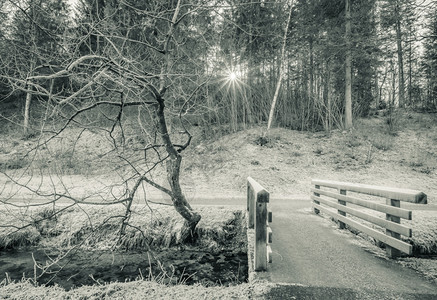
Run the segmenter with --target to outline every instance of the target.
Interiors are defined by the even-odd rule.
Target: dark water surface
[[[230,251],[214,254],[205,251],[183,250],[171,248],[155,252],[155,257],[159,260],[160,264],[145,252],[133,252],[93,251],[75,250],[71,252],[44,272],[39,268],[35,268],[34,259],[39,265],[44,266],[51,264],[58,257],[59,252],[45,250],[34,248],[23,250],[0,251],[0,282],[8,276],[11,280],[18,281],[24,278],[36,278],[40,284],[57,284],[68,290],[76,286],[89,285],[97,283],[130,281],[142,278],[147,279],[153,276],[158,280],[162,280],[167,283],[176,283],[183,282],[187,284],[201,283],[208,286],[219,285],[231,285],[246,282],[248,277],[248,268],[247,253]]]

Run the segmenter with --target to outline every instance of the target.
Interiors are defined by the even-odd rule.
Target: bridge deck
[[[269,205],[273,213],[273,222],[271,226],[274,234],[272,247],[273,253],[273,264],[269,265],[268,276],[272,282],[287,284],[271,291],[270,295],[273,300],[293,295],[301,295],[297,298],[320,299],[355,299],[377,298],[424,299],[437,299],[437,286],[419,275],[413,270],[402,266],[398,263],[383,256],[379,257],[357,245],[357,239],[351,233],[338,230],[333,223],[312,213],[310,200],[276,200],[272,198]]]
[[[270,225],[273,232],[273,241],[272,246],[273,263],[268,265],[268,272],[259,276],[280,285],[272,290],[266,295],[267,299],[393,299],[437,299],[437,285],[426,279],[411,269],[402,266],[393,260],[386,258],[385,251],[381,251],[381,256],[375,255],[358,244],[358,238],[348,231],[338,230],[335,224],[326,219],[312,213],[310,200],[287,199],[271,197],[269,207],[273,213],[273,221]],[[211,199],[194,199],[191,204],[198,205],[237,205],[246,208],[246,201],[244,197],[238,197],[230,199]]]

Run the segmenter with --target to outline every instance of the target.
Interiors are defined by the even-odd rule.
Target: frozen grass
[[[253,286],[249,284],[243,284],[227,287],[204,287],[200,285],[187,286],[183,285],[170,286],[148,281],[136,281],[124,283],[112,283],[104,285],[83,286],[72,290],[67,291],[57,286],[48,287],[40,286],[33,286],[30,281],[21,281],[23,282],[11,283],[3,282],[0,286],[0,295],[6,295],[6,299],[14,299],[18,300],[25,299],[90,299],[88,300],[97,299],[209,299],[251,299]]]
[[[413,221],[405,221],[406,224],[411,224],[413,234],[412,237],[406,240],[413,245],[413,254],[437,254],[437,224],[436,211],[413,211]]]
[[[434,281],[437,285],[437,260],[432,258],[427,258],[409,257],[405,257],[397,260],[401,265],[406,266],[415,270],[422,274],[427,278],[432,281]]]
[[[0,249],[11,248],[27,245],[34,245],[38,244],[43,247],[61,249],[79,246],[84,249],[97,249],[101,250],[119,248],[128,250],[141,249],[169,247],[182,243],[180,234],[185,222],[171,206],[158,206],[150,207],[143,205],[136,205],[128,222],[125,235],[120,237],[120,228],[124,213],[124,206],[98,207],[87,207],[86,210],[78,207],[68,209],[58,214],[55,218],[39,221],[42,217],[46,217],[49,212],[45,209],[29,209],[26,214],[22,212],[4,213],[2,223],[19,227],[28,224],[32,225],[18,231],[14,227],[3,228],[0,232]],[[237,240],[245,241],[245,235],[243,214],[238,208],[212,207],[196,207],[203,218],[197,226],[197,240],[195,246],[213,252],[219,251]],[[236,247],[245,251],[245,243],[239,243]]]
[[[0,250],[2,249],[17,248],[30,245],[35,245],[40,241],[41,237],[40,233],[33,227],[29,227],[22,230],[7,233],[3,230],[0,234]]]

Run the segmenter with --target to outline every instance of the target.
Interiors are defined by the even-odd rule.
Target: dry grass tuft
[[[212,252],[219,251],[223,248],[227,248],[231,242],[232,243],[239,242],[239,244],[234,246],[239,249],[245,251],[247,250],[246,241],[246,226],[243,212],[238,209],[231,209],[223,207],[219,207],[214,209],[205,207],[200,210],[201,215],[203,216],[197,228],[198,240],[198,246],[207,249]]]
[[[2,232],[3,234],[0,233],[0,250],[7,249],[17,248],[31,245],[35,245],[41,240],[41,236],[39,232],[33,227],[28,227],[19,231],[11,231],[7,234]]]

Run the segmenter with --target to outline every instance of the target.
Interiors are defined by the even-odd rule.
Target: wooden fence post
[[[400,256],[400,251],[388,245],[386,245],[386,252],[388,256],[392,258]],[[396,207],[400,207],[400,200],[391,199],[387,198],[386,200],[386,204],[389,205]],[[389,215],[391,214],[386,214],[386,220],[388,220],[396,223],[400,223],[400,217]],[[386,234],[397,239],[400,239],[400,234],[392,231],[388,229],[386,229]]]
[[[345,227],[345,223],[340,221],[339,222],[339,229],[344,229]],[[346,201],[340,200],[338,200],[338,203],[342,205],[346,206]],[[346,216],[346,213],[344,211],[338,210],[338,213],[343,216]],[[346,190],[340,189],[340,194],[342,195],[346,195]]]
[[[255,197],[253,189],[252,189],[250,184],[248,180],[247,185],[247,210],[249,215],[248,218],[248,228],[254,228],[255,201]]]
[[[267,204],[269,201],[269,194],[266,190],[261,190],[256,196],[256,200],[255,225],[255,234],[254,265],[254,271],[265,271],[267,268],[267,263],[268,259],[267,254],[267,218],[268,214],[267,209]]]
[[[318,209],[314,208],[314,212],[315,214],[319,214],[320,212]],[[320,197],[320,194],[314,192],[314,195],[318,197]],[[315,185],[316,190],[317,189],[320,189],[320,185]],[[320,205],[320,202],[316,200],[313,200],[315,203]]]

